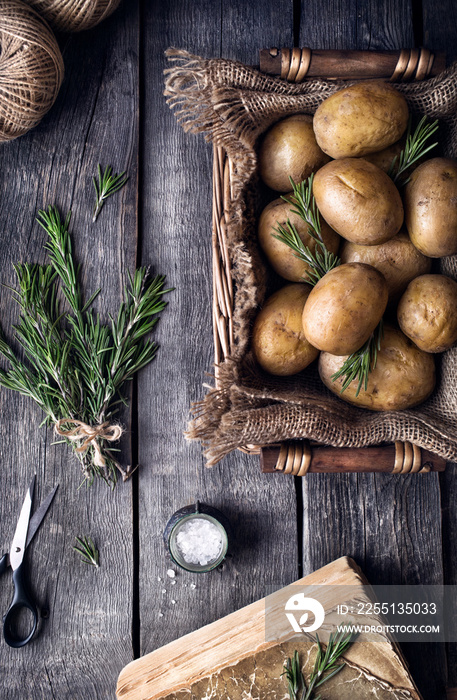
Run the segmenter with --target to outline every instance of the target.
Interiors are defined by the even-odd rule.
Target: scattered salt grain
[[[162,594],[165,594],[166,593],[166,589],[162,589]]]
[[[173,605],[177,603],[176,602],[173,598],[171,601],[171,605],[172,603]]]
[[[159,575],[158,577],[158,581],[161,582],[162,580],[162,579]]]
[[[220,529],[212,522],[203,518],[194,518],[184,523],[179,530],[176,537],[176,544],[182,556],[186,563],[196,565],[205,566],[214,561],[219,557],[222,552],[223,546],[223,539]]]
[[[191,583],[190,586],[191,589],[195,589],[196,588],[196,584],[195,583]]]
[[[176,574],[176,572],[172,569],[168,569],[167,572],[167,576],[171,578],[175,578]]]
[[[174,581],[171,581],[171,585],[176,585],[176,580],[172,580]]]
[[[159,612],[158,617],[161,618],[163,617],[163,613],[161,612]]]

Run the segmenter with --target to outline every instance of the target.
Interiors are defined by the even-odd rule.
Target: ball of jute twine
[[[35,8],[50,24],[55,29],[65,32],[76,32],[89,29],[93,27],[106,18],[117,8],[121,0],[26,0],[28,4]]]
[[[55,101],[63,79],[64,67],[62,56],[54,35],[46,23],[35,11],[20,0],[0,0],[0,142],[9,141],[24,134],[39,123]]]

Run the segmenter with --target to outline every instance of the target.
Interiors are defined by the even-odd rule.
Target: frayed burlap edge
[[[373,413],[345,404],[313,380],[296,391],[290,381],[282,386],[274,378],[264,379],[253,371],[249,351],[249,333],[254,314],[266,294],[256,240],[255,202],[257,182],[256,143],[260,135],[281,116],[298,112],[313,113],[322,100],[347,83],[340,81],[311,80],[299,86],[267,76],[238,62],[221,59],[204,59],[178,49],[168,49],[167,56],[175,65],[166,71],[165,95],[185,131],[204,134],[206,139],[223,147],[232,161],[233,169],[231,178],[232,194],[227,231],[235,288],[233,318],[235,339],[231,355],[218,368],[218,386],[209,390],[204,399],[193,406],[193,418],[185,435],[202,442],[208,466],[212,466],[234,449],[253,444],[262,445],[297,438],[306,438],[337,447],[361,447],[399,440],[412,442],[449,460],[457,460],[457,430],[448,415],[435,417],[439,395],[428,401],[420,411]],[[457,63],[438,76],[422,83],[396,85],[404,94],[411,110],[441,120],[441,142],[447,156],[455,157],[457,153]],[[456,262],[447,258],[442,272],[456,275]]]
[[[454,462],[457,458],[457,439],[450,437],[448,431],[412,411],[371,413],[350,407],[350,412],[344,407],[328,404],[323,400],[317,401],[314,396],[299,401],[273,402],[263,399],[253,400],[239,384],[233,361],[229,359],[220,366],[219,386],[210,390],[202,401],[193,405],[193,418],[186,433],[189,440],[201,440],[208,467],[213,466],[233,450],[249,445],[261,445],[277,443],[287,439],[307,439],[335,447],[364,447],[397,441],[408,441]],[[268,443],[264,440],[267,431]],[[354,419],[355,411],[359,415]],[[351,428],[348,432],[348,420]]]

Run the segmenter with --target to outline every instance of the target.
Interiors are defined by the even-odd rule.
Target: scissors
[[[10,552],[3,555],[0,560],[0,574],[4,573],[10,564],[13,572],[14,595],[10,606],[3,620],[3,632],[6,643],[13,648],[18,648],[26,645],[32,638],[36,631],[38,620],[38,611],[37,607],[28,594],[24,581],[24,568],[23,561],[25,550],[38,529],[50,506],[58,486],[58,484],[43,501],[41,505],[31,518],[32,502],[36,478],[36,474],[32,480],[26,494],[21,510],[16,529],[10,548]],[[18,636],[14,631],[20,611],[24,609],[29,610],[32,615],[31,631],[25,636]]]

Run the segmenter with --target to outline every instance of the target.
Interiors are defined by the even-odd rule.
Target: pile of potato
[[[399,410],[417,405],[428,397],[435,387],[435,355],[448,349],[457,342],[457,283],[449,277],[431,272],[433,258],[457,254],[457,161],[436,157],[424,161],[410,172],[406,186],[396,186],[387,171],[404,146],[409,116],[406,99],[391,85],[378,81],[366,81],[341,90],[322,102],[313,117],[301,114],[290,116],[273,125],[263,138],[259,151],[260,176],[268,187],[289,197],[290,178],[299,183],[313,174],[313,195],[320,214],[322,236],[328,250],[340,256],[341,264],[325,274],[314,286],[309,285],[308,264],[296,257],[292,249],[275,237],[278,225],[294,224],[304,245],[314,251],[315,241],[309,234],[307,224],[291,210],[291,204],[280,197],[268,204],[261,214],[258,229],[259,243],[273,269],[289,283],[269,297],[255,320],[252,337],[253,353],[263,369],[271,374],[285,376],[300,372],[318,358],[320,377],[327,387],[346,401],[371,410]],[[368,385],[357,392],[356,380],[341,394],[343,378],[331,379],[348,357],[367,343],[383,317],[384,331],[375,367],[369,374]]]

